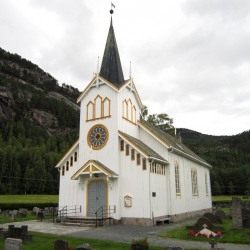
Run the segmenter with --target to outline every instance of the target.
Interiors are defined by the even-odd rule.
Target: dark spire
[[[107,80],[112,83],[117,87],[118,87],[122,86],[124,82],[124,78],[121,64],[117,45],[115,37],[114,29],[112,23],[112,18],[111,16],[111,21],[107,39],[104,53],[101,66],[100,75]],[[112,9],[112,13],[110,12],[112,15],[113,11]]]

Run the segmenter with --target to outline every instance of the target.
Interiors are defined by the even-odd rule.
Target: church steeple
[[[104,53],[101,66],[100,75],[107,80],[112,83],[118,88],[123,85],[124,81],[124,78],[118,49],[116,41],[115,36],[114,30],[112,22],[112,18],[111,16],[111,21],[107,39]],[[112,9],[112,13],[110,12],[112,15],[113,11]]]

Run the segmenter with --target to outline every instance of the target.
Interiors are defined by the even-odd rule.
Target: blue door
[[[95,217],[95,212],[101,207],[106,208],[106,194],[107,190],[105,182],[101,181],[92,181],[94,182],[90,182],[88,186],[88,216],[91,217]]]

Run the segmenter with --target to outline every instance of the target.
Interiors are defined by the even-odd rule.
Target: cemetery
[[[46,207],[42,208],[34,207],[30,212],[24,208],[10,210],[0,211],[0,223],[10,223],[7,229],[0,228],[0,249],[12,250],[25,250],[26,247],[33,246],[37,250],[44,249],[44,248],[36,248],[37,237],[41,239],[47,239],[39,241],[46,241],[50,247],[45,249],[68,249],[66,250],[103,249],[109,249],[154,250],[159,249],[180,250],[185,249],[178,246],[172,246],[166,245],[164,248],[160,247],[151,246],[149,241],[145,238],[140,240],[133,240],[130,244],[126,243],[109,242],[105,241],[95,240],[72,239],[71,237],[62,237],[59,235],[45,235],[33,232],[30,232],[29,228],[24,224],[20,226],[11,225],[11,222],[14,222],[18,220],[36,220],[38,224],[42,221],[47,221],[52,223],[56,222],[57,209],[53,207]],[[250,234],[250,210],[249,203],[242,203],[241,199],[234,197],[232,200],[230,207],[224,208],[218,206],[214,208],[212,213],[205,213],[201,216],[195,219],[193,224],[161,233],[160,236],[164,238],[175,238],[187,240],[202,241],[207,243],[207,249],[227,249],[220,248],[220,244],[225,242],[250,244],[249,236]],[[154,226],[157,227],[166,227],[175,223]],[[110,246],[107,248],[103,248],[99,246],[101,244]],[[197,248],[192,248],[193,250]]]

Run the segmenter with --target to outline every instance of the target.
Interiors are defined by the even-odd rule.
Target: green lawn
[[[106,240],[86,239],[79,238],[66,236],[62,236],[49,234],[38,233],[32,232],[33,242],[31,243],[25,243],[23,247],[23,250],[53,250],[54,248],[54,243],[55,241],[60,239],[64,240],[68,242],[68,246],[72,248],[72,249],[82,244],[87,243],[94,249],[97,250],[130,250],[130,248],[131,244],[126,243],[122,243],[111,241]],[[149,250],[162,250],[166,249],[166,247],[149,246]],[[0,249],[4,249],[4,240],[0,239]],[[187,248],[189,249],[184,249],[187,250],[200,250],[197,248]]]
[[[68,242],[70,247],[74,248],[84,243],[88,243],[93,249],[98,250],[130,250],[130,244],[125,243],[121,243],[110,241],[105,240],[87,239],[82,239],[73,237],[65,236],[53,235],[49,234],[35,233],[32,232],[33,242],[24,244],[23,249],[24,250],[53,250],[54,248],[54,242],[59,239],[60,239],[64,240]],[[152,250],[162,250],[166,248],[160,247],[156,247],[150,246],[149,249]],[[0,249],[4,249],[4,241],[0,239]]]
[[[232,221],[231,219],[227,219],[225,220],[224,220],[222,225],[217,225],[224,227],[224,230],[222,230],[223,236],[219,238],[213,238],[216,242],[221,243],[233,243],[250,244],[250,229],[246,228],[241,230],[233,230],[232,227]],[[208,242],[208,238],[204,237],[197,236],[197,237],[193,236],[189,236],[189,230],[185,228],[187,226],[183,226],[169,231],[163,232],[159,235],[166,238],[173,238],[186,240],[199,241],[203,241]]]
[[[212,200],[213,202],[224,201],[231,201],[232,199],[232,197],[238,197],[242,199],[244,201],[250,201],[250,196],[246,197],[248,196],[236,195],[232,195],[234,196],[226,195],[228,196],[224,195],[224,196],[222,195],[220,196],[212,196]]]
[[[3,203],[11,204],[14,203],[58,203],[58,195],[0,195],[0,204]]]

